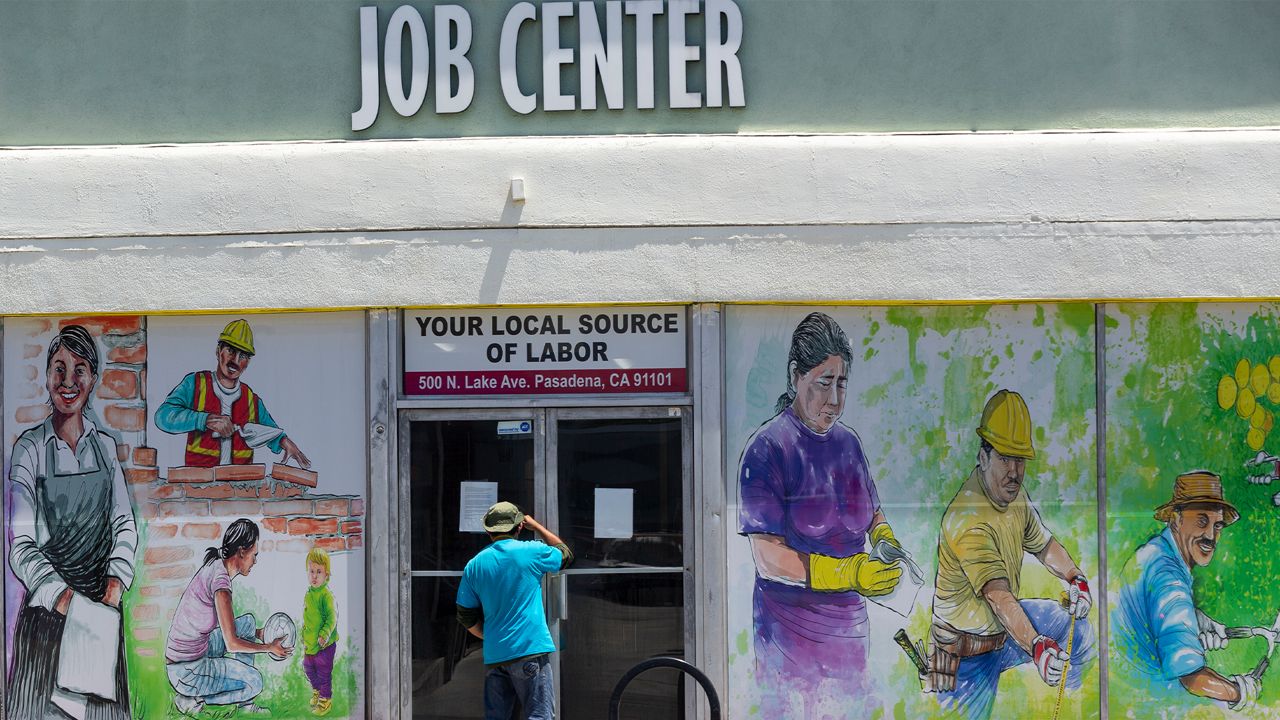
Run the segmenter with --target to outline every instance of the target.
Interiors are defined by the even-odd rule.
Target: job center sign
[[[686,316],[683,307],[629,307],[625,308],[560,308],[504,311],[444,310],[406,313],[404,328],[404,393],[420,396],[685,392],[687,388],[686,343]]]
[[[477,79],[471,53],[475,33],[494,33],[499,41],[497,77],[503,99],[510,109],[525,116],[540,107],[546,112],[607,109],[624,110],[624,84],[633,83],[635,109],[653,109],[661,103],[670,108],[740,108],[746,105],[739,54],[743,35],[742,11],[733,0],[607,0],[603,2],[518,2],[507,12],[499,27],[476,27],[466,6],[440,3],[424,12],[407,3],[380,19],[377,6],[360,7],[359,18],[361,92],[359,109],[351,115],[351,129],[358,132],[372,127],[379,113],[383,88],[394,112],[405,118],[417,114],[431,94],[435,114],[459,113],[469,108],[475,96]],[[516,67],[522,44],[539,48],[540,81],[522,85]],[[667,96],[659,99],[654,69],[666,65]],[[576,86],[562,83],[562,69],[578,75]],[[690,33],[690,21],[701,20],[702,32]],[[624,23],[633,28],[634,39],[624,40]],[[691,74],[700,72],[703,83],[691,83]],[[576,34],[564,29],[576,24]]]

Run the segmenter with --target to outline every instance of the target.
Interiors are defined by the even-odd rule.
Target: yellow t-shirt
[[[1023,488],[1009,505],[1002,509],[993,504],[984,491],[979,470],[975,468],[943,515],[938,547],[938,566],[932,614],[956,629],[971,633],[987,635],[1003,632],[1005,628],[979,593],[988,581],[1003,578],[1007,580],[1013,594],[1017,597],[1024,553],[1036,554],[1043,550],[1052,538]]]

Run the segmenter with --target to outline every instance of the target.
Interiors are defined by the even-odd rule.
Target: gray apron
[[[96,469],[87,472],[62,474],[57,472],[55,442],[51,439],[46,443],[45,474],[36,478],[35,497],[36,511],[49,531],[49,538],[40,549],[57,573],[73,591],[100,603],[106,591],[108,565],[115,538],[110,531],[114,506],[114,459],[105,458],[97,432],[85,437],[94,454]],[[54,689],[65,617],[55,611],[24,605],[18,615],[14,638],[14,664],[9,685],[6,715],[14,720],[64,720],[67,716],[49,701]],[[122,626],[116,682],[116,703],[91,698],[85,720],[111,720],[129,718],[129,712]]]

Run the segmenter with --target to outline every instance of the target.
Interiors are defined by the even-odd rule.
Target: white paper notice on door
[[[595,488],[594,538],[629,538],[633,537],[634,488]]]
[[[460,481],[459,532],[478,533],[484,533],[483,516],[490,507],[497,502],[498,494],[498,483],[487,481]]]

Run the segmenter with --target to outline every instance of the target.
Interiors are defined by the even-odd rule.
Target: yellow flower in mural
[[[1250,380],[1251,366],[1247,358],[1239,360],[1235,369],[1234,376],[1237,385],[1241,388],[1246,388]]]
[[[1268,400],[1274,404],[1280,405],[1280,382],[1274,382],[1268,387],[1266,395]]]
[[[1264,444],[1266,437],[1262,430],[1256,428],[1252,428],[1247,432],[1246,441],[1249,447],[1254,450],[1261,450]]]
[[[1265,410],[1265,418],[1262,430],[1268,434],[1274,426],[1274,416],[1273,412],[1269,410]]]
[[[1266,365],[1259,364],[1253,367],[1251,375],[1250,387],[1256,397],[1261,397],[1266,393],[1272,380],[1272,377]]]
[[[1254,395],[1248,387],[1242,387],[1239,391],[1237,399],[1236,408],[1237,414],[1242,418],[1247,419],[1251,417],[1256,407],[1256,400]]]
[[[1218,403],[1221,409],[1226,410],[1231,409],[1236,401],[1238,390],[1238,386],[1233,377],[1229,374],[1223,376],[1218,383],[1217,395]]]
[[[1257,406],[1250,417],[1250,424],[1252,428],[1265,431],[1265,427],[1267,412],[1263,407]]]
[[[1268,366],[1270,373],[1273,378],[1280,378],[1280,355],[1271,356]]]

